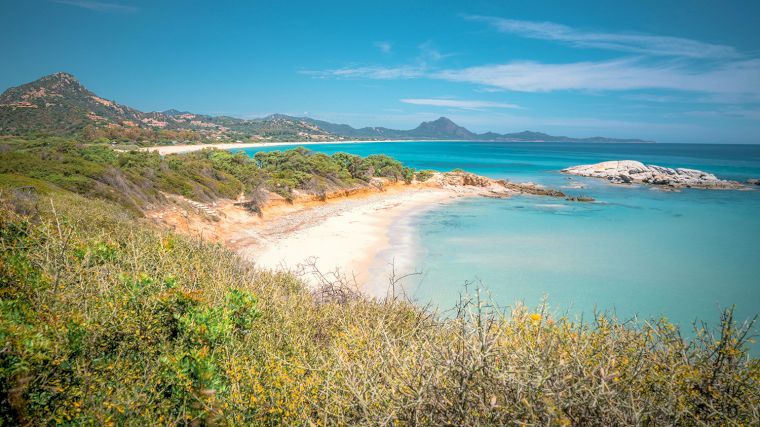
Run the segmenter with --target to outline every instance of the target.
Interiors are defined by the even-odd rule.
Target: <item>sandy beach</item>
[[[462,197],[482,196],[491,197],[508,197],[513,194],[526,193],[564,197],[563,193],[547,194],[545,189],[531,184],[516,184],[465,173],[438,173],[428,181],[409,184],[386,182],[381,189],[369,186],[347,192],[339,190],[327,196],[327,200],[318,200],[312,195],[302,194],[291,203],[283,200],[270,200],[262,209],[262,215],[258,216],[229,200],[204,205],[176,196],[166,196],[176,202],[175,206],[150,212],[146,215],[155,221],[185,234],[198,235],[205,239],[218,242],[235,251],[259,268],[292,272],[298,275],[309,285],[316,286],[327,281],[351,282],[369,296],[382,297],[388,292],[390,276],[400,277],[419,271],[416,258],[415,231],[410,220],[412,216]],[[164,155],[194,151],[206,148],[229,149],[294,145],[348,144],[366,142],[404,142],[396,141],[262,142],[159,146],[146,148]]]
[[[383,190],[367,189],[346,196],[330,198],[326,201],[301,200],[294,203],[272,202],[264,209],[261,218],[228,200],[205,205],[174,196],[174,207],[147,212],[147,216],[156,222],[182,233],[199,236],[205,239],[218,242],[237,252],[259,268],[291,271],[302,277],[308,284],[317,285],[320,281],[315,268],[328,280],[347,279],[372,296],[382,296],[386,290],[385,284],[392,271],[391,263],[395,263],[398,274],[405,274],[415,270],[410,253],[389,253],[390,231],[394,223],[406,216],[427,210],[461,197],[477,195],[473,192],[420,184],[408,185],[387,185]],[[393,236],[407,241],[406,236]],[[383,277],[371,277],[371,272]],[[364,286],[371,282],[371,289]],[[383,252],[387,257],[378,257]],[[407,227],[405,232],[413,231]]]
[[[372,296],[383,296],[386,290],[384,285],[392,271],[391,263],[396,262],[397,274],[407,274],[414,270],[412,254],[407,253],[393,254],[389,253],[392,225],[405,216],[438,206],[460,196],[447,190],[430,188],[413,191],[401,191],[390,194],[377,194],[359,199],[353,198],[327,204],[319,208],[310,208],[275,219],[265,227],[241,232],[233,244],[238,247],[238,252],[261,268],[292,271],[300,276],[308,283],[316,285],[321,281],[320,274],[330,281],[342,278],[355,283],[363,291]],[[370,271],[380,273],[382,277],[372,277]]]
[[[361,141],[363,140],[352,140],[350,141],[302,141],[280,142],[233,143],[196,144],[158,146],[146,147],[145,150],[157,152],[162,155],[183,153],[202,150],[207,148],[226,149],[235,149],[261,147],[286,146],[297,145],[305,145],[346,144],[367,143],[410,142],[405,140]]]
[[[304,193],[291,202],[281,199],[270,199],[262,209],[262,216],[251,213],[231,200],[221,200],[206,206],[177,196],[167,196],[174,204],[147,213],[148,218],[178,232],[221,243],[261,268],[295,272],[309,284],[316,285],[325,280],[333,281],[339,278],[352,282],[370,296],[385,296],[389,277],[395,270],[396,277],[414,272],[418,267],[414,261],[413,226],[393,226],[413,215],[460,198],[476,196],[505,197],[522,192],[537,191],[535,186],[502,182],[464,173],[438,173],[428,181],[406,184],[402,182],[388,183],[381,187],[366,186],[349,191],[335,191],[322,201]],[[402,243],[391,249],[391,240]]]

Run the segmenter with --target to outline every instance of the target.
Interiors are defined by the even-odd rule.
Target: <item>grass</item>
[[[111,202],[82,196],[52,187],[44,195],[27,190],[4,190],[0,196],[0,367],[0,418],[3,424],[128,425],[606,425],[757,425],[760,420],[760,364],[745,351],[751,325],[737,325],[730,310],[722,314],[716,329],[700,329],[692,340],[683,340],[677,328],[663,320],[635,324],[601,316],[588,324],[551,316],[545,307],[530,309],[519,305],[510,309],[495,306],[476,289],[468,289],[452,312],[434,313],[395,296],[375,302],[361,298],[344,283],[325,283],[321,290],[309,290],[292,275],[256,270],[222,247],[159,230]],[[5,184],[35,183],[5,176]]]
[[[387,156],[321,155],[302,149],[258,154],[253,158],[215,150],[165,157],[143,152],[119,152],[58,139],[31,142],[5,139],[0,153],[0,425],[601,425],[757,425],[760,421],[760,363],[746,352],[753,325],[736,323],[730,309],[722,313],[714,329],[701,324],[688,341],[668,321],[632,322],[598,315],[591,323],[551,315],[547,307],[497,307],[476,288],[465,289],[459,303],[449,312],[437,313],[391,294],[383,300],[364,300],[348,281],[324,279],[317,289],[308,289],[293,275],[256,270],[223,247],[159,229],[142,218],[142,207],[161,202],[165,191],[202,201],[268,189],[285,195],[368,184],[377,176],[408,181],[415,172]]]
[[[271,191],[291,200],[296,192],[323,194],[330,190],[368,185],[373,178],[380,177],[411,182],[415,171],[385,155],[373,155],[365,158],[340,152],[330,156],[299,148],[280,152],[258,153],[253,160],[243,153],[233,154],[224,150],[204,150],[199,152],[161,156],[157,153],[141,151],[120,152],[103,145],[84,145],[77,142],[60,138],[48,138],[31,141],[8,139],[0,148],[0,174],[22,176],[46,182],[67,190],[90,197],[113,201],[138,214],[147,207],[165,202],[163,193],[178,194],[200,202],[208,202],[220,198],[235,198],[242,194],[252,199],[263,190]]]

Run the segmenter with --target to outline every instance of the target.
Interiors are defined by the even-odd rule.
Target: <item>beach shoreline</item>
[[[391,263],[396,263],[396,275],[408,274],[415,267],[409,253],[391,254],[392,239],[409,238],[390,234],[400,230],[393,226],[410,215],[454,201],[462,196],[446,190],[429,188],[375,195],[358,199],[349,199],[334,203],[328,208],[312,208],[321,212],[303,212],[294,216],[287,217],[286,222],[302,221],[298,228],[267,241],[244,245],[238,249],[239,253],[259,268],[293,272],[311,286],[318,286],[326,281],[344,283],[355,286],[369,297],[384,297],[388,288],[384,284],[392,273]],[[406,233],[414,233],[413,228],[406,228]],[[313,214],[317,214],[305,221],[301,220]]]
[[[267,142],[239,143],[223,143],[201,144],[188,144],[144,147],[143,150],[148,151],[157,152],[161,155],[176,154],[197,151],[209,148],[226,150],[233,149],[257,148],[283,146],[302,145],[306,146],[315,145],[348,144],[371,143],[384,143],[411,142],[415,140],[343,140],[339,141],[301,141]]]
[[[288,271],[299,275],[308,286],[317,287],[327,281],[353,284],[371,297],[386,296],[390,275],[400,277],[416,271],[412,233],[417,232],[411,225],[397,226],[401,220],[465,197],[488,197],[503,198],[526,193],[565,198],[564,194],[529,184],[518,184],[495,180],[463,172],[435,173],[427,180],[408,183],[391,181],[349,189],[338,189],[321,196],[307,193],[299,193],[290,201],[270,192],[256,214],[246,208],[243,201],[226,199],[204,204],[176,195],[165,195],[170,202],[147,212],[146,216],[153,222],[182,234],[191,235],[222,244],[262,269]]]
[[[370,277],[363,285],[362,292],[371,297],[382,298],[394,293],[398,295],[403,294],[409,291],[425,277],[424,257],[420,255],[423,251],[418,224],[418,219],[426,213],[432,210],[457,201],[462,198],[448,198],[437,203],[414,207],[403,212],[391,219],[386,229],[387,243],[384,247],[378,249],[372,260],[366,267]]]
[[[262,216],[251,213],[231,200],[222,200],[206,205],[175,196],[170,199],[174,204],[146,212],[146,216],[155,223],[183,234],[196,236],[227,246],[260,269],[291,272],[302,278],[307,285],[315,287],[325,280],[348,281],[372,297],[384,296],[387,289],[376,284],[386,281],[391,272],[390,264],[394,259],[386,259],[380,256],[391,247],[391,232],[397,222],[407,216],[431,209],[464,197],[477,196],[477,192],[459,191],[423,183],[410,184],[394,183],[380,189],[368,188],[352,193],[320,200],[304,198],[291,203],[273,201],[262,210]],[[397,267],[404,266],[402,271],[396,269],[396,274],[408,274],[413,267],[408,250],[401,255],[395,254]],[[375,273],[384,273],[381,281],[373,280],[371,288],[365,287]],[[389,267],[382,271],[385,264]]]

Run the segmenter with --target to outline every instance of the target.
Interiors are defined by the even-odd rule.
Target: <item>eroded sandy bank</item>
[[[408,215],[436,207],[462,197],[508,197],[515,194],[528,193],[565,198],[564,194],[529,184],[518,184],[494,180],[467,173],[437,173],[428,181],[409,184],[399,183],[387,183],[382,186],[368,186],[350,190],[337,190],[320,199],[315,196],[301,195],[293,201],[275,198],[268,201],[257,215],[231,200],[222,200],[205,205],[176,196],[166,196],[175,203],[145,213],[155,222],[184,234],[194,235],[223,244],[262,268],[288,270],[300,275],[311,285],[323,280],[316,272],[326,275],[329,281],[341,276],[361,287],[370,281],[370,275],[379,275],[386,265],[388,272],[380,280],[372,276],[373,289],[368,293],[377,296],[386,290],[377,288],[379,283],[385,283],[393,262],[402,269],[396,272],[405,275],[415,268],[409,254],[394,254],[389,252],[391,224]],[[404,227],[402,232],[414,232],[410,227]]]

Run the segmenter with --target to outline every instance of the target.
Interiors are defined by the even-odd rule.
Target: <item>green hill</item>
[[[336,124],[304,117],[295,117],[279,114],[248,120],[225,116],[209,116],[171,109],[163,112],[143,112],[100,97],[87,89],[69,73],[56,73],[26,84],[8,89],[0,97],[0,134],[13,135],[46,134],[70,136],[78,135],[92,141],[119,141],[142,142],[148,144],[205,141],[236,141],[240,140],[269,141],[337,141],[349,139],[376,140],[469,140],[526,142],[537,141],[578,142],[646,142],[638,139],[586,138],[572,138],[527,131],[513,134],[474,133],[444,117],[423,123],[411,130],[397,130],[381,127],[366,127],[357,129],[345,124]]]
[[[0,97],[0,128],[6,133],[24,133],[37,131],[66,134],[82,130],[87,124],[98,123],[121,123],[129,121],[139,124],[148,117],[138,111],[99,97],[82,86],[72,75],[65,73],[57,73],[26,84],[6,90]]]
[[[98,139],[155,142],[187,142],[201,139],[227,141],[254,136],[263,140],[297,140],[302,141],[326,139],[334,136],[306,122],[282,116],[259,120],[245,120],[229,117],[215,117],[171,110],[164,112],[143,112],[100,97],[88,90],[73,76],[67,73],[56,73],[26,84],[6,90],[0,97],[0,134],[12,135],[45,134],[72,136],[79,135],[92,140]]]

